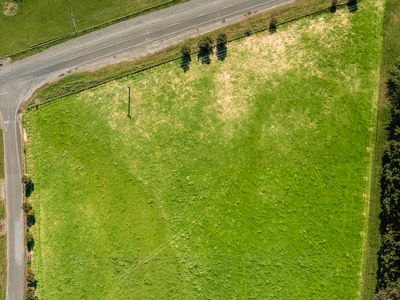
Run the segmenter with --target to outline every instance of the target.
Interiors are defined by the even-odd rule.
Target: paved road
[[[31,97],[35,90],[45,84],[55,80],[61,75],[84,70],[91,70],[124,60],[143,56],[194,36],[240,21],[251,15],[269,10],[274,7],[288,3],[294,2],[294,0],[192,0],[185,3],[117,24],[69,41],[17,62],[0,68],[0,110],[3,121],[4,135],[7,213],[8,219],[7,233],[8,273],[7,300],[23,300],[24,286],[25,256],[24,239],[24,220],[22,208],[23,192],[21,181],[23,160],[21,126],[20,120],[21,116],[20,105]]]

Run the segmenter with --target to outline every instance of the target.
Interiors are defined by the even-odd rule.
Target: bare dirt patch
[[[3,7],[3,11],[4,15],[9,17],[14,16],[18,13],[19,7],[17,3],[13,2],[5,2]]]

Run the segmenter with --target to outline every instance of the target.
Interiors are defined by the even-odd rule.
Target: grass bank
[[[385,14],[383,27],[382,63],[380,79],[380,85],[379,102],[377,107],[378,113],[376,132],[375,151],[372,172],[371,196],[369,218],[369,229],[366,259],[363,272],[365,285],[363,291],[363,299],[372,299],[376,290],[377,254],[380,244],[380,235],[379,230],[380,222],[379,218],[380,208],[380,187],[382,160],[382,156],[387,137],[387,133],[386,128],[390,121],[390,104],[386,97],[386,85],[388,77],[388,71],[393,67],[393,63],[400,57],[400,3],[396,0],[386,0],[385,7]]]
[[[27,167],[36,185],[32,199],[38,221],[33,229],[36,238],[33,264],[38,280],[38,296],[43,299],[64,298],[140,299],[145,298],[164,299],[243,298],[266,299],[355,299],[359,288],[365,218],[363,214],[369,187],[370,148],[373,144],[374,108],[379,67],[376,60],[378,35],[376,31],[382,11],[374,0],[366,0],[355,15],[346,10],[299,20],[271,35],[263,33],[229,44],[227,57],[222,63],[214,57],[210,66],[201,65],[193,56],[189,72],[183,73],[177,61],[66,98],[25,114],[24,123],[28,134]],[[127,86],[132,86],[132,118],[127,117]]]

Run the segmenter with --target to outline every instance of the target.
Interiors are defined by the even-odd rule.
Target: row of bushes
[[[213,49],[215,42],[213,37],[209,36],[205,36],[200,40],[198,42],[196,51],[198,54],[198,59],[204,64],[210,64],[211,60],[210,56],[214,53]],[[222,61],[226,59],[227,53],[227,48],[228,38],[227,34],[223,33],[219,33],[216,39],[216,53],[218,60]],[[181,48],[182,59],[181,64],[182,69],[186,72],[189,70],[189,67],[191,60],[192,49],[189,43],[184,43]]]
[[[221,31],[217,36],[215,40],[212,36],[207,35],[198,41],[196,50],[194,51],[198,53],[198,59],[204,64],[210,64],[211,60],[210,56],[214,53],[213,48],[216,47],[216,55],[219,61],[224,61],[227,55],[227,45],[229,41],[229,38],[227,34]],[[182,59],[181,66],[185,72],[189,70],[189,65],[191,61],[192,48],[190,43],[184,43],[181,48]],[[269,22],[268,28],[270,33],[275,33],[277,29],[278,22],[275,16],[272,16]],[[243,33],[243,36],[249,36],[253,34],[253,30],[250,28],[246,28]]]
[[[31,261],[30,260],[31,254],[33,250],[34,244],[34,239],[33,235],[31,231],[31,227],[35,224],[36,219],[35,218],[35,213],[33,208],[31,204],[27,199],[33,191],[34,187],[32,180],[28,175],[24,175],[22,181],[24,187],[26,199],[23,205],[23,209],[25,214],[26,225],[26,229],[25,240],[27,249],[29,254],[27,255],[29,256],[26,277],[26,297],[25,295],[26,300],[37,300],[36,292],[37,280],[35,279],[35,275],[30,266]]]
[[[383,155],[382,164],[381,191],[381,211],[380,215],[381,223],[380,229],[381,239],[381,246],[378,255],[377,293],[374,299],[399,299],[400,285],[400,59],[390,72],[387,87],[387,94],[392,106],[391,111],[391,121],[388,127],[388,142]]]

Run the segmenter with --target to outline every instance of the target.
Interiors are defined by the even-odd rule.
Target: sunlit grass
[[[373,111],[378,83],[378,50],[380,13],[372,1],[363,1],[357,14],[350,14],[344,9],[335,14],[301,20],[269,36],[264,33],[230,44],[227,60],[203,67],[194,57],[189,72],[183,73],[178,63],[172,63],[65,99],[25,115],[25,125],[29,136],[27,169],[33,176],[35,191],[32,199],[37,215],[34,267],[38,278],[38,294],[41,299],[314,299],[354,299],[359,287],[365,202],[367,196],[374,115]],[[127,117],[127,86],[132,86],[132,119]]]

